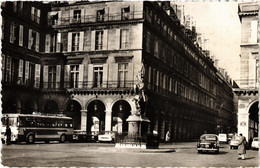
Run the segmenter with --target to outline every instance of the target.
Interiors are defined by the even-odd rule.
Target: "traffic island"
[[[129,136],[129,135],[118,140],[115,145],[115,148],[126,148],[143,149],[159,149],[159,146],[158,137],[152,134],[148,134],[145,136]]]

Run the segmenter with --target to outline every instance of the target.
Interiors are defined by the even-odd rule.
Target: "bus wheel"
[[[27,139],[27,143],[31,143],[30,144],[34,143],[34,137],[31,133],[30,135],[28,135]]]
[[[60,143],[64,143],[66,139],[66,138],[65,134],[62,134],[60,138]]]

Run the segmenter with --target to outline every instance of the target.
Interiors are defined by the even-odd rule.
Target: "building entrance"
[[[93,133],[98,132],[105,131],[105,105],[99,100],[94,100],[88,105],[87,110],[87,132],[89,133]]]
[[[258,136],[258,132],[259,128],[258,127],[259,123],[259,119],[258,115],[259,107],[258,109],[259,102],[256,102],[250,107],[249,112],[249,137],[251,138],[256,137]]]
[[[119,100],[121,101],[117,101],[113,106],[112,111],[112,131],[115,131],[119,133],[120,134],[129,132],[128,131],[128,122],[127,124],[126,120],[131,114],[131,108],[128,102],[124,101],[125,100]]]
[[[66,116],[74,118],[73,119],[74,125],[74,129],[79,130],[81,129],[81,106],[77,101],[73,100],[69,102],[66,108],[65,113]]]

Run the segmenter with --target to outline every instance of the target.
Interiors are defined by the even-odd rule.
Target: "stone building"
[[[259,122],[258,115],[259,107],[258,109],[259,99],[258,95],[259,81],[259,22],[258,15],[259,7],[259,3],[255,2],[253,3],[243,3],[239,4],[238,13],[241,23],[241,37],[240,72],[240,79],[241,80],[237,81],[239,88],[235,88],[234,91],[238,97],[238,123],[237,125],[238,129],[238,133],[243,133],[246,137],[248,139],[258,136],[258,129]]]
[[[218,129],[230,127],[230,122],[233,111],[233,95],[230,83],[219,73],[209,55],[209,51],[203,51],[196,43],[196,29],[188,30],[181,25],[173,8],[166,2],[151,2],[147,1],[133,2],[91,2],[81,1],[72,3],[64,2],[55,2],[43,4],[38,2],[21,2],[23,10],[27,9],[27,18],[23,15],[13,15],[16,2],[6,2],[2,7],[3,11],[4,27],[3,31],[4,39],[2,56],[3,60],[3,79],[8,79],[9,73],[13,77],[18,78],[22,77],[22,81],[31,78],[32,85],[21,84],[16,81],[3,80],[3,113],[15,112],[20,113],[29,113],[36,111],[47,113],[60,113],[73,117],[75,129],[93,133],[108,130],[116,131],[120,134],[141,135],[157,132],[162,141],[165,137],[166,132],[170,130],[172,140],[189,140],[197,138],[204,132],[215,133]],[[9,38],[14,36],[19,37],[21,30],[23,34],[24,43],[22,47],[17,43],[12,42]],[[17,20],[19,24],[29,28],[22,29],[12,28],[12,19]],[[30,16],[40,16],[40,23],[31,23]],[[15,70],[19,72],[10,72],[10,68]],[[32,45],[36,45],[34,52]],[[17,58],[19,63],[14,63]],[[30,31],[29,26],[34,27]],[[39,8],[40,12],[34,10]],[[28,109],[26,103],[28,98]]]

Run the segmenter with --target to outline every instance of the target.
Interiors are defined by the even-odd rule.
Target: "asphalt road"
[[[141,167],[216,167],[237,167],[241,166],[246,167],[258,167],[259,163],[258,150],[247,150],[246,160],[238,160],[237,150],[230,150],[227,144],[221,144],[221,146],[219,154],[208,153],[198,154],[196,148],[196,142],[177,143],[167,144],[160,144],[159,149],[155,150],[125,149],[121,149],[115,148],[113,144],[101,143],[67,143],[61,144],[56,142],[48,144],[39,143],[37,144],[22,144],[2,145],[2,165],[12,167],[58,167]]]

